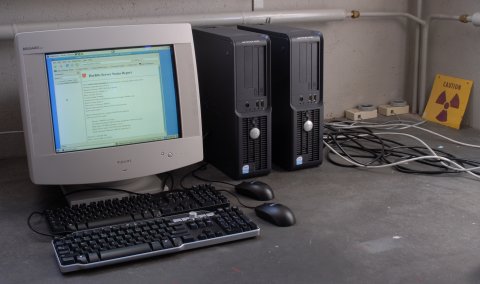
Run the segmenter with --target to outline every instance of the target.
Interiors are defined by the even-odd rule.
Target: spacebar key
[[[128,247],[118,248],[110,250],[102,251],[100,253],[100,257],[102,260],[106,260],[118,258],[133,255],[149,252],[151,251],[150,245],[146,243],[142,244],[141,244]]]
[[[133,221],[133,219],[131,215],[125,215],[127,216],[122,216],[114,217],[106,219],[98,220],[90,222],[87,223],[88,228],[95,228],[112,225]]]

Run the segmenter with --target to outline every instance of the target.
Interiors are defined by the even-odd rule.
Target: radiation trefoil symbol
[[[448,119],[448,112],[447,112],[450,107],[457,109],[459,109],[460,105],[460,99],[458,94],[454,94],[456,95],[449,101],[451,102],[447,102],[447,96],[445,91],[443,91],[439,96],[436,101],[437,104],[439,104],[443,105],[443,109],[436,117],[437,120],[441,122],[446,122]]]

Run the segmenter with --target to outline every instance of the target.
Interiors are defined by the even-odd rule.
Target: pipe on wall
[[[421,31],[422,25],[417,25],[415,29],[415,35],[414,39],[415,43],[414,46],[415,50],[414,51],[413,68],[412,97],[416,97],[416,99],[412,99],[411,106],[411,113],[418,113],[418,90],[419,72],[420,50]],[[418,18],[422,18],[423,4],[423,0],[417,0],[416,15]]]
[[[363,17],[404,17],[413,21],[420,25],[425,25],[425,21],[424,21],[420,18],[415,16],[408,13],[387,12],[386,12],[361,12],[360,16]]]
[[[346,10],[338,9],[321,9],[319,10],[307,10],[285,11],[263,12],[222,13],[214,14],[198,14],[171,16],[132,18],[118,18],[94,20],[60,22],[26,23],[6,25],[0,25],[0,40],[13,39],[16,33],[41,30],[89,27],[114,25],[158,23],[189,23],[195,26],[206,25],[225,25],[248,24],[273,23],[310,22],[340,21],[345,19],[351,15]]]
[[[344,9],[319,9],[317,10],[307,10],[285,11],[263,12],[223,13],[213,14],[198,14],[171,16],[155,17],[129,18],[120,18],[93,20],[61,22],[25,23],[5,25],[0,25],[0,40],[13,39],[16,33],[21,32],[44,30],[73,28],[116,25],[158,23],[174,23],[187,22],[194,26],[209,25],[224,25],[247,24],[274,23],[311,22],[316,22],[339,21],[349,18],[369,17],[388,18],[402,17],[411,20],[424,28],[421,30],[427,33],[429,31],[424,31],[426,24],[422,19],[413,15],[407,13],[391,12],[370,12],[348,11]],[[413,104],[416,104],[418,97],[418,90],[415,89],[412,98]],[[415,61],[415,66],[420,65]],[[414,79],[414,85],[416,85],[416,79]],[[417,0],[420,2],[419,6],[421,6],[421,0]],[[417,55],[414,60],[418,60]]]
[[[467,23],[471,22],[475,26],[480,26],[480,13],[476,13],[472,16],[466,15],[451,15],[435,14],[430,16],[422,28],[421,35],[421,53],[419,65],[419,94],[418,113],[423,112],[426,104],[427,93],[426,80],[427,74],[428,52],[428,39],[430,26],[433,20],[437,20],[454,21],[458,21],[462,23]]]
[[[418,69],[420,59],[419,58],[420,44],[419,40],[420,36],[419,28],[423,29],[426,25],[426,22],[421,19],[422,0],[418,0],[417,5],[417,16],[412,15],[408,13],[384,12],[366,12],[352,11],[352,18],[371,17],[377,17],[382,18],[389,17],[387,18],[398,17],[403,17],[413,21],[413,22],[417,24],[416,34],[415,41],[414,66],[413,74],[412,78],[413,82],[412,95],[412,105],[411,112],[417,112],[417,107],[419,99],[418,80],[418,75],[419,71]]]

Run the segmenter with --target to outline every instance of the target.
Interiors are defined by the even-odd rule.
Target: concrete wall
[[[466,79],[473,80],[474,84],[466,114],[462,123],[480,130],[480,87],[477,85],[480,84],[480,27],[474,27],[471,23],[463,24],[459,22],[445,21],[433,21],[430,26],[429,38],[427,80],[427,95],[429,96],[432,85],[436,74],[443,74]],[[429,0],[424,3],[424,16],[425,18],[433,14],[444,14],[451,15],[472,14],[475,12],[480,12],[480,1],[476,0],[462,0],[458,1],[438,0]]]
[[[412,45],[410,40],[414,28],[404,19],[360,19],[326,23],[299,23],[295,25],[323,31],[325,39],[325,106],[327,118],[343,116],[343,111],[360,103],[384,103],[394,98],[409,98],[411,94],[411,69]],[[200,1],[188,0],[132,0],[100,1],[96,0],[72,1],[48,0],[39,1],[29,0],[2,0],[0,4],[0,24],[6,24],[28,22],[82,20],[105,18],[153,16],[199,13],[234,12],[251,11],[251,0],[204,0]],[[12,41],[0,41],[0,131],[17,130],[22,129],[17,89],[17,80]],[[390,11],[405,12],[409,10],[413,0],[392,1],[380,0],[351,1],[343,0],[300,0],[296,1],[280,0],[264,0],[265,10],[289,10],[334,8],[357,9],[364,11]],[[23,136],[19,134],[0,135],[0,157],[24,155]]]

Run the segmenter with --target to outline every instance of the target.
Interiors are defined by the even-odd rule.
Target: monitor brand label
[[[128,159],[124,160],[119,160],[118,159],[117,164],[121,165],[125,164],[129,164],[133,162],[132,161],[131,159]]]
[[[37,46],[26,46],[28,47],[23,47],[22,49],[23,51],[36,50],[43,49],[43,47]]]

